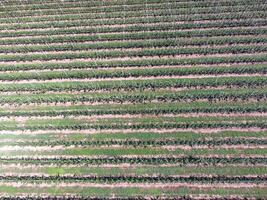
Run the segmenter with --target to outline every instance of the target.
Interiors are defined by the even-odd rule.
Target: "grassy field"
[[[200,200],[267,200],[267,19],[267,2],[263,0],[119,0],[44,0],[5,0],[0,2],[0,200],[80,200],[91,199],[118,200],[122,199],[135,200],[147,199]]]

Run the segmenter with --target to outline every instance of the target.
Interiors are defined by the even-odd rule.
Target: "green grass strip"
[[[70,167],[66,166],[56,167],[51,166],[51,167],[44,166],[38,167],[22,167],[20,168],[11,166],[7,168],[0,169],[0,174],[13,173],[13,174],[34,173],[43,173],[49,175],[56,175],[75,174],[80,176],[85,175],[95,175],[102,176],[111,175],[116,176],[124,174],[145,175],[154,175],[158,174],[167,175],[186,175],[191,174],[198,175],[202,174],[210,175],[208,174],[224,176],[222,175],[235,176],[260,175],[267,175],[267,168],[265,167],[253,166],[255,167],[245,166],[237,166],[239,167],[231,166],[232,167],[226,166],[207,166],[203,167],[199,166],[197,167],[191,166],[190,168],[186,167],[168,166],[147,166],[128,167],[126,168],[113,166],[115,167],[86,167],[80,166]]]
[[[120,189],[122,188],[106,188],[70,187],[64,187],[56,188],[52,186],[44,188],[33,186],[23,186],[19,187],[9,186],[0,186],[0,192],[4,192],[13,196],[27,193],[40,195],[46,193],[52,195],[60,195],[65,196],[66,193],[71,193],[71,194],[80,196],[81,195],[85,196],[98,197],[127,197],[145,196],[156,197],[161,196],[161,195],[170,197],[185,196],[191,194],[196,196],[205,194],[210,196],[219,195],[226,197],[240,195],[247,197],[253,197],[264,198],[266,193],[266,188],[209,188],[208,190],[204,188],[190,188],[186,187],[172,188],[141,188],[135,187]]]

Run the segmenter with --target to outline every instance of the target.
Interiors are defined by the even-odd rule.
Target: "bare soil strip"
[[[84,164],[59,164],[61,165],[53,164],[41,164],[35,163],[37,164],[20,163],[18,164],[12,163],[10,164],[1,164],[0,167],[2,169],[13,168],[17,168],[21,169],[26,168],[37,168],[37,169],[53,167],[67,167],[71,168],[82,167],[96,167],[96,165]],[[136,168],[143,167],[181,167],[181,164],[156,164],[158,165],[152,164],[134,164],[125,163],[121,164],[101,164],[97,165],[97,167],[106,168],[120,168],[122,169],[132,167]],[[223,167],[266,167],[266,165],[262,164],[219,164],[216,166]],[[208,165],[194,164],[188,164],[185,166],[190,167],[204,167]]]
[[[193,128],[185,129],[135,129],[137,130],[131,129],[118,130],[114,129],[98,130],[91,129],[83,130],[79,130],[80,135],[81,134],[91,134],[110,133],[108,134],[120,133],[125,134],[130,133],[134,133],[151,132],[165,134],[173,132],[190,132],[197,133],[201,134],[210,133],[218,134],[223,131],[229,131],[250,132],[258,132],[267,131],[267,129],[264,129],[252,127],[253,128],[217,128],[197,129],[191,129]],[[67,130],[42,130],[32,131],[28,130],[4,131],[0,131],[0,135],[3,134],[7,134],[16,135],[25,134],[34,135],[52,133],[59,134],[57,133],[67,134],[71,134],[77,132],[77,130],[71,130],[65,129]]]
[[[40,183],[40,182],[33,184],[35,183],[15,182],[0,182],[1,187],[2,186],[23,187],[36,187],[38,184],[38,188],[44,188],[55,187],[59,188],[64,187],[64,188],[69,187],[75,187],[96,188],[148,188],[177,188],[181,187],[196,188],[228,188],[266,188],[267,190],[267,184],[257,184],[249,183],[251,184],[243,183],[238,183],[232,184],[226,183],[206,184],[202,184],[180,183],[115,183],[111,184],[101,183],[66,183],[61,182],[59,183],[55,182],[47,183]]]
[[[141,145],[136,147],[132,147],[129,145],[113,145],[89,146],[76,145],[66,146],[62,145],[50,146],[21,146],[15,145],[17,146],[2,146],[0,147],[0,151],[5,153],[14,152],[26,153],[26,155],[31,152],[50,152],[68,150],[83,149],[85,148],[101,150],[102,149],[110,149],[111,152],[114,149],[120,149],[123,153],[123,149],[128,148],[136,148],[141,147],[139,148],[145,147]],[[211,150],[222,149],[234,149],[238,150],[251,149],[267,149],[267,145],[219,145],[213,146],[203,145],[199,146],[179,145],[172,146],[168,145],[160,146],[153,146],[147,145],[146,148],[151,149],[157,150],[164,149],[171,151],[173,151],[179,149],[189,151],[196,149],[207,149]],[[121,155],[126,155],[122,153]],[[57,154],[54,155],[57,156]]]
[[[187,118],[194,117],[217,117],[221,116],[238,117],[267,117],[267,113],[253,112],[249,112],[251,113],[201,113],[171,114],[114,114],[94,115],[70,115],[66,116],[62,115],[52,116],[8,116],[5,117],[3,116],[0,117],[0,122],[3,121],[7,121],[12,120],[23,123],[30,119],[34,119],[38,120],[45,119],[67,119],[86,120],[93,122],[97,120],[95,119],[121,119],[119,118],[127,119],[140,118],[147,117],[151,118],[166,117],[189,117]]]

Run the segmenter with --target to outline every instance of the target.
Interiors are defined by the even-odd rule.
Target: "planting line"
[[[241,47],[245,47],[249,48],[252,44],[254,48],[255,47],[260,47],[264,48],[265,47],[265,43],[247,43],[243,44],[239,44],[231,45],[227,44],[219,45],[198,45],[192,46],[194,45],[181,46],[183,47],[177,46],[164,46],[140,47],[118,48],[93,49],[89,48],[90,49],[78,50],[66,50],[66,49],[58,51],[53,50],[45,51],[22,52],[11,52],[1,53],[0,51],[0,57],[3,56],[25,56],[44,55],[54,54],[59,55],[69,54],[78,55],[81,53],[95,53],[97,54],[98,52],[103,53],[103,52],[110,53],[113,51],[117,51],[132,52],[137,52],[151,50],[172,50],[181,49],[181,50],[193,48],[195,51],[199,49],[200,50],[204,48],[213,50],[222,49],[230,46],[237,47],[235,46]],[[204,53],[197,54],[199,53],[188,54],[190,53],[185,53],[183,54],[176,54],[179,55],[188,55],[192,56],[196,55],[198,56],[203,54]],[[209,56],[209,57],[215,53],[210,53],[206,54],[205,52],[205,56]],[[121,55],[121,56],[126,57],[128,56]],[[232,54],[231,52],[228,54]]]
[[[115,133],[126,134],[135,133],[150,132],[164,134],[166,134],[174,132],[188,132],[201,134],[205,135],[206,134],[219,134],[220,132],[227,131],[232,131],[245,132],[243,133],[249,132],[253,132],[257,133],[258,132],[267,131],[267,129],[253,128],[218,128],[198,129],[194,129],[190,128],[186,129],[180,129],[182,128],[178,129],[127,129],[122,130],[114,129],[108,129],[102,130],[88,129],[78,130],[79,134],[88,135],[105,133],[108,134],[117,134]],[[5,130],[0,130],[0,135],[10,134],[11,135],[35,135],[48,134],[52,133],[65,135],[69,134],[70,135],[76,132],[78,132],[74,130],[67,129],[63,130],[37,130],[33,131],[29,130],[17,130],[13,131]]]
[[[113,15],[108,16],[103,13],[99,12],[98,11],[98,16],[96,15],[92,15],[92,13],[86,13],[82,15],[80,14],[68,14],[58,15],[60,14],[52,15],[35,16],[27,17],[13,17],[12,20],[16,21],[12,23],[19,23],[27,22],[25,23],[34,22],[40,22],[45,21],[54,22],[52,21],[60,22],[64,20],[72,21],[80,17],[80,19],[99,19],[108,20],[108,19],[112,20],[121,19],[118,15],[122,13],[120,12],[113,12]],[[138,11],[129,11],[127,12],[127,16],[123,16],[131,19],[132,18],[137,18],[137,13],[139,13],[139,16],[143,17],[148,16],[152,16],[152,15],[156,17],[165,16],[169,16],[184,17],[188,15],[186,14],[179,14],[178,9],[170,8],[167,13],[165,9],[158,9],[154,10],[157,12],[146,13],[142,10]],[[219,14],[220,17],[217,18],[217,13],[216,15],[212,13],[195,14],[189,15],[197,20],[197,17],[201,18],[204,16],[210,16],[203,20],[212,21],[221,19],[238,19],[240,18],[245,19],[249,16],[244,16],[243,12],[238,11],[234,13],[234,16],[232,12],[220,12]],[[255,14],[262,13],[264,12],[260,11],[255,11],[252,9],[247,12],[251,15],[256,15],[254,17],[260,18]],[[0,24],[5,24],[7,20],[4,20],[6,18],[0,18],[0,21],[3,20],[4,21]],[[186,18],[182,20],[185,21],[192,21],[192,19],[191,18],[187,19]],[[220,16],[221,15],[220,13],[224,13],[224,17]],[[117,14],[118,17],[114,17],[114,15],[116,16]],[[227,17],[225,18],[228,14],[228,18]],[[238,15],[240,16],[235,16]],[[214,18],[211,17],[213,16]]]
[[[164,38],[159,37],[156,39],[150,38],[152,39],[147,39],[146,42],[154,41],[158,41],[158,39],[163,40],[167,40],[165,41],[172,40],[188,41],[197,40],[201,40],[205,42],[204,43],[210,39],[212,40],[219,39],[217,40],[228,38],[228,39],[235,38],[240,38],[238,37],[247,38],[254,38],[254,35],[249,34],[247,35],[234,35],[230,37],[228,36],[212,36],[208,38],[204,41],[203,38],[203,37],[183,38],[181,39],[177,37],[171,37],[170,39],[163,37]],[[118,43],[116,42],[123,43],[127,43],[138,42],[142,43],[143,41],[143,39],[128,39],[123,41],[114,39],[115,40],[109,41],[110,40],[104,41],[89,41],[91,40],[85,41],[83,40],[82,42],[76,41],[71,41],[67,44],[91,44],[99,44]],[[43,46],[47,46],[37,41],[31,44],[0,44],[0,47],[18,47],[22,47]],[[64,45],[65,42],[55,42],[51,41],[53,42],[49,42],[49,44],[54,45]],[[263,34],[259,35],[256,36],[258,37],[265,38],[267,37]],[[193,46],[195,45],[190,45]]]
[[[119,39],[113,38],[109,40],[104,38],[99,37],[105,35],[119,35],[123,37],[123,35],[129,35],[129,33],[125,33],[121,32],[122,33],[115,32],[112,32],[108,33],[95,33],[91,34],[81,33],[63,34],[55,35],[55,37],[60,37],[73,36],[71,37],[80,36],[98,36],[99,41],[103,42],[104,41],[125,41],[130,39]],[[53,40],[53,35],[48,35],[50,36],[20,36],[8,38],[4,37],[5,38],[0,38],[0,41],[10,41],[20,39],[29,39],[36,38],[41,39],[52,38]],[[228,27],[220,28],[220,30],[242,30],[246,29],[251,30],[263,29],[267,27],[267,26],[261,25],[263,26],[256,26],[258,27],[252,26],[248,26]],[[176,31],[178,30],[172,30],[166,32],[168,33],[178,32],[180,33],[192,31],[190,32],[194,32],[194,30],[190,29],[183,29],[183,30]],[[146,29],[145,34],[154,33],[164,33],[167,31],[162,30],[154,31],[147,30]],[[198,28],[198,30],[203,31],[216,30],[219,28],[216,27],[212,28]],[[143,29],[142,31],[134,31],[130,33],[132,34],[140,34],[144,33]],[[145,39],[155,39],[153,38],[149,38],[147,35]],[[83,26],[85,27],[81,27],[81,29],[85,29],[87,27]],[[182,38],[187,38],[190,36],[186,36]],[[225,36],[223,35],[215,35],[218,36]],[[91,40],[86,40],[89,41],[93,41]],[[15,44],[19,44],[21,43],[17,43]],[[189,37],[192,38],[192,37],[193,36]]]
[[[198,184],[184,183],[111,183],[113,184],[99,183],[64,183],[60,182],[60,183],[56,182],[48,183],[42,183],[38,182],[34,184],[35,183],[15,182],[0,182],[1,187],[2,186],[23,187],[32,187],[45,188],[54,187],[61,188],[75,187],[96,188],[177,188],[181,187],[196,188],[203,188],[201,189],[208,188],[261,188],[266,188],[267,190],[267,186],[266,184],[242,183],[237,183],[233,184],[227,183]]]
[[[42,83],[67,82],[71,82],[69,81],[76,82],[89,82],[108,81],[119,81],[126,80],[124,81],[131,80],[145,80],[164,79],[172,79],[170,78],[177,79],[181,78],[190,79],[206,78],[221,77],[266,77],[267,75],[267,74],[259,74],[261,73],[256,74],[252,73],[253,74],[228,74],[208,75],[198,75],[178,76],[157,76],[147,77],[143,76],[137,77],[132,77],[122,78],[124,77],[118,78],[97,78],[71,79],[67,79],[65,78],[61,79],[41,80],[31,79],[33,80],[20,80],[10,81],[0,80],[0,83],[10,84],[17,83],[21,83],[19,84],[26,83],[31,83],[29,84],[36,83]]]
[[[65,30],[71,29],[75,27],[79,29],[82,28],[109,28],[113,27],[120,28],[132,27],[140,25],[144,27],[150,27],[146,25],[154,26],[161,25],[166,25],[191,24],[197,23],[200,25],[211,24],[222,23],[226,23],[230,21],[226,19],[210,20],[196,20],[192,23],[191,21],[182,20],[178,20],[174,17],[178,15],[171,15],[171,18],[167,18],[167,19],[161,16],[158,16],[158,19],[163,18],[161,22],[146,21],[146,22],[141,21],[139,22],[132,22],[115,24],[110,22],[111,19],[106,20],[102,19],[95,20],[91,21],[96,24],[92,25],[87,25],[88,20],[84,21],[79,19],[70,21],[68,20],[63,20],[57,23],[63,23],[60,25],[56,25],[55,23],[55,27],[51,28],[39,28],[38,25],[39,23],[41,27],[45,24],[48,25],[54,22],[34,22],[22,23],[30,26],[26,27],[27,28],[22,27],[18,27],[21,23],[0,23],[0,26],[1,32],[16,31],[32,30],[37,31],[42,31],[47,30],[45,31],[54,30],[58,30],[62,29],[62,24],[70,22],[75,24],[68,25],[68,29],[64,27],[64,31]],[[132,20],[137,19],[145,19],[147,20],[151,18],[151,19],[155,20],[157,18],[154,16],[146,16],[142,17],[133,17],[131,18]],[[250,18],[250,19],[249,23],[251,20],[255,20],[257,22],[264,22],[263,18]],[[231,22],[238,22],[247,21],[247,19],[232,19]],[[213,27],[199,27],[197,28],[204,29],[208,29]],[[183,30],[190,30],[193,28],[186,28]],[[85,23],[85,25],[79,25],[79,23]],[[118,21],[122,20],[118,17]],[[30,25],[34,25],[31,28]],[[77,24],[74,23],[77,22]],[[14,25],[14,27],[11,26]],[[102,23],[100,22],[103,21]],[[103,32],[98,32],[101,33]]]
[[[153,10],[162,9],[163,6],[167,6],[171,8],[171,4],[169,2],[165,3],[160,2],[162,3],[160,3],[152,3],[148,5],[152,7],[152,8],[145,6],[141,6],[145,4],[126,5],[128,6],[127,7],[141,7],[136,11],[146,9]],[[107,5],[108,6],[100,6],[88,7],[91,9],[87,10],[91,12],[89,13],[101,13],[101,8],[121,8],[121,5],[115,5],[111,6]],[[224,7],[225,8],[239,8],[244,6],[242,5],[230,5],[232,6],[226,5],[220,5],[220,8]],[[71,13],[75,12],[77,9],[78,13],[81,9],[85,9],[85,8],[79,5],[79,6],[71,8]],[[200,6],[196,7],[198,10],[212,8],[214,7],[214,5],[210,6]],[[41,9],[42,13],[45,12],[49,12],[53,11],[57,9],[58,11],[58,7],[54,8],[46,9]],[[30,11],[31,10],[16,10],[18,11],[13,11],[12,14],[19,13],[26,13]],[[110,9],[108,13],[119,12],[115,9]],[[255,5],[251,4],[249,4],[245,6],[251,7],[255,7]],[[134,11],[130,9],[125,10],[124,8],[123,12]],[[60,9],[61,13],[60,11],[58,14],[62,14],[63,11],[64,13],[64,9]],[[185,10],[186,8],[187,7],[183,7],[179,9],[177,10]],[[152,6],[157,6],[160,5],[162,6],[159,8],[155,8]],[[7,14],[5,13],[7,12],[0,12],[0,15],[2,15],[1,13]],[[66,8],[66,10],[69,10],[70,8]],[[94,8],[97,9],[99,10],[94,10]],[[86,10],[88,9],[87,7]],[[121,10],[123,9],[118,9]]]
[[[44,116],[0,116],[0,121],[6,121],[10,120],[20,122],[20,123],[25,122],[30,119],[35,119],[39,120],[44,119],[65,119],[86,120],[95,121],[98,119],[121,119],[119,118],[127,119],[140,118],[147,117],[151,118],[168,117],[184,117],[188,118],[193,117],[221,117],[219,116],[228,117],[267,117],[267,113],[254,112],[244,113],[213,113],[189,113],[183,114],[185,113],[179,114],[145,114],[147,113],[141,114],[113,114],[85,115],[81,114],[77,115],[72,115],[70,110],[70,114],[66,116],[64,115],[48,116],[50,115]]]
[[[8,154],[14,152],[18,152],[23,155],[28,155],[29,153],[33,155],[33,152],[44,153],[40,155],[44,156],[46,152],[50,153],[55,152],[54,156],[60,155],[61,156],[68,155],[68,152],[64,153],[64,151],[68,150],[81,150],[85,151],[89,149],[90,150],[110,150],[111,152],[116,149],[122,151],[120,155],[132,155],[127,153],[123,153],[123,149],[127,148],[132,149],[139,149],[137,148],[152,150],[161,150],[165,149],[170,151],[171,155],[181,154],[179,153],[173,153],[171,152],[179,149],[187,151],[189,152],[197,149],[202,150],[206,149],[207,150],[217,150],[221,149],[228,150],[243,150],[247,149],[262,150],[267,150],[267,145],[209,145],[199,145],[194,146],[186,145],[161,145],[163,146],[155,145],[137,145],[134,147],[131,145],[76,145],[74,144],[69,146],[61,145],[57,145],[53,146],[49,145],[45,146],[24,146],[14,145],[10,146],[6,145],[0,147],[2,154]],[[63,151],[58,153],[53,151]],[[256,154],[253,156],[260,155],[262,154]],[[150,154],[143,154],[145,155],[151,155]],[[103,152],[102,155],[106,155]],[[80,157],[80,154],[76,155]],[[165,154],[168,155],[170,154]]]

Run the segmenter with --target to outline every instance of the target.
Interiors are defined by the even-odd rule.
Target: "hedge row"
[[[178,39],[174,38],[166,39],[141,40],[117,41],[90,43],[80,43],[79,41],[75,41],[79,43],[70,43],[54,44],[52,43],[48,45],[39,44],[37,45],[33,44],[29,45],[25,45],[1,46],[0,53],[19,53],[38,52],[42,52],[57,51],[57,52],[70,50],[72,51],[93,50],[106,49],[104,50],[116,49],[121,48],[119,49],[136,48],[147,48],[170,47],[176,47],[176,48],[190,45],[191,46],[201,47],[205,45],[223,45],[252,44],[252,45],[265,43],[267,42],[267,38],[261,37],[245,37],[239,36],[241,37],[216,37],[206,38]]]
[[[178,103],[176,107],[174,103],[173,105],[167,104],[170,107],[155,104],[155,106],[151,108],[144,108],[137,104],[134,108],[132,105],[127,105],[127,107],[121,108],[120,107],[116,108],[109,106],[104,107],[104,109],[99,108],[95,107],[87,107],[79,109],[69,109],[67,110],[63,108],[62,109],[58,109],[46,110],[34,110],[30,109],[26,110],[4,111],[1,111],[0,114],[1,117],[21,116],[29,117],[34,116],[63,116],[67,117],[68,116],[77,116],[84,115],[88,116],[95,115],[108,115],[106,114],[116,115],[133,114],[131,115],[140,114],[152,114],[156,115],[167,114],[195,113],[245,113],[256,112],[263,113],[267,112],[267,105],[262,104],[258,105],[248,105],[244,106],[244,104],[237,105],[233,106],[227,104],[219,106],[213,105],[208,104],[204,106],[190,105],[182,107]]]
[[[164,157],[122,157],[118,156],[114,157],[98,157],[100,158],[80,157],[79,156],[74,158],[66,158],[62,157],[54,158],[35,158],[23,157],[13,158],[11,157],[7,158],[1,157],[0,160],[1,163],[18,163],[24,164],[24,163],[41,165],[48,164],[62,165],[67,164],[86,164],[90,165],[111,164],[120,164],[124,163],[137,164],[169,164],[190,165],[194,164],[201,165],[217,165],[240,164],[255,165],[259,164],[267,166],[267,158],[263,157],[207,157],[197,157],[193,156],[179,157],[172,157],[168,156]]]
[[[134,91],[138,90],[141,91],[161,89],[177,88],[192,89],[196,88],[199,89],[203,89],[211,87],[220,87],[220,86],[228,88],[254,88],[259,87],[264,88],[267,84],[267,77],[227,77],[195,78],[194,79],[182,78],[177,79],[171,78],[167,79],[147,80],[135,80],[115,81],[108,81],[86,82],[66,82],[62,83],[58,82],[44,83],[18,83],[0,84],[0,92],[33,92],[38,93],[51,92],[74,91],[87,92],[103,90],[104,91]]]
[[[170,79],[173,76],[203,75],[215,75],[217,76],[225,74],[236,74],[240,75],[245,74],[261,74],[263,75],[267,73],[267,66],[262,65],[250,67],[252,66],[223,67],[195,67],[173,68],[151,68],[141,69],[119,70],[90,70],[68,71],[60,71],[24,72],[0,73],[0,81],[8,81],[31,80],[42,80],[65,79],[94,79],[117,78],[142,77],[154,77],[169,76]],[[209,84],[212,85],[212,83]],[[186,84],[183,85],[186,86]]]
[[[169,7],[186,8],[190,7],[197,8],[216,7],[214,6],[225,7],[230,7],[238,5],[244,6],[253,5],[263,4],[267,2],[262,0],[252,1],[236,0],[235,2],[231,1],[226,1],[214,2],[210,1],[208,2],[200,1],[196,2],[192,1],[186,2],[168,1],[168,2],[160,0],[152,0],[150,3],[150,1],[146,4],[142,1],[133,2],[129,4],[123,0],[123,5],[126,5],[123,9],[125,11],[137,10],[143,7],[154,8],[164,8]],[[77,3],[59,3],[51,4],[25,5],[21,6],[13,5],[5,5],[0,11],[6,11],[15,12],[19,11],[30,12],[38,10],[47,10],[52,11],[57,10],[59,5],[62,10],[74,8],[80,8],[87,7],[88,11],[95,12],[112,12],[117,11],[122,9],[121,3],[111,4],[105,4],[102,2],[97,2],[99,3],[93,2],[84,1]]]
[[[112,34],[86,35],[78,35],[81,33],[86,33],[86,28],[83,29],[76,29],[75,31],[71,30],[71,34],[79,34],[74,36],[73,35],[54,35],[48,37],[46,36],[41,37],[17,38],[4,38],[0,41],[0,45],[4,45],[29,44],[45,44],[52,43],[81,42],[90,41],[94,42],[109,41],[142,40],[157,39],[186,38],[201,37],[205,38],[209,37],[222,36],[256,36],[265,35],[267,28],[253,28],[255,29],[247,28],[242,28],[234,29],[228,28],[222,29],[200,30],[193,30],[171,31],[162,31],[158,32],[152,31],[141,32],[131,33],[125,33],[121,34],[121,33]],[[62,32],[59,30],[55,30],[55,32]],[[62,31],[66,33],[68,29]]]
[[[16,17],[8,19],[0,17],[0,23],[13,23],[32,22],[55,21],[71,20],[84,19],[108,19],[121,18],[121,16],[129,18],[133,17],[164,16],[176,15],[176,19],[179,21],[183,21],[206,20],[238,19],[257,18],[263,18],[267,15],[264,11],[260,11],[248,10],[246,13],[242,12],[228,13],[209,14],[209,13],[189,15],[181,14],[179,9],[172,8],[167,10],[166,9],[150,10],[148,12],[143,10],[135,11],[122,12],[102,13],[84,13],[83,15],[77,14],[55,15],[27,17]]]
[[[185,91],[173,93],[169,93],[163,92],[159,93],[155,92],[147,92],[123,93],[119,93],[97,94],[99,93],[91,94],[33,94],[29,96],[17,95],[9,95],[3,96],[0,100],[0,104],[23,104],[38,103],[64,103],[68,102],[75,103],[89,102],[91,103],[95,102],[102,103],[109,103],[113,102],[118,103],[128,102],[135,103],[140,103],[156,101],[163,102],[178,102],[197,101],[201,100],[216,101],[240,101],[238,100],[246,101],[250,99],[254,99],[258,101],[263,101],[267,99],[267,94],[266,90],[262,89],[240,89],[238,90],[199,90]]]
[[[255,139],[235,138],[229,138],[225,139],[202,140],[193,139],[195,140],[129,140],[131,139],[124,140],[96,140],[84,141],[86,140],[80,141],[64,141],[60,140],[56,141],[55,140],[51,141],[46,141],[48,140],[36,142],[35,141],[27,142],[8,142],[9,145],[24,146],[56,146],[60,145],[67,146],[109,146],[114,145],[127,146],[133,146],[137,148],[141,146],[155,146],[178,145],[184,145],[193,147],[196,146],[204,146],[215,147],[223,145],[267,145],[267,140],[261,139]]]
[[[89,27],[96,26],[124,25],[131,25],[131,24],[135,25],[140,24],[144,25],[138,29],[134,27],[133,28],[129,27],[119,27],[111,29],[109,32],[112,32],[117,29],[118,30],[113,32],[121,32],[129,30],[130,31],[141,31],[158,30],[175,29],[173,30],[204,28],[221,28],[254,26],[256,27],[260,26],[264,26],[267,24],[266,20],[260,19],[250,19],[246,20],[246,19],[238,21],[218,21],[205,23],[172,23],[178,20],[177,19],[176,16],[163,16],[155,17],[133,18],[116,18],[115,20],[105,19],[107,20],[102,19],[96,20],[84,20],[62,21],[54,21],[30,23],[24,23],[4,24],[0,24],[0,30],[4,30],[6,31],[10,30],[37,29],[44,29],[53,27],[54,28],[65,28],[89,26]],[[166,27],[166,25],[155,25],[151,27],[147,27],[147,25],[155,23],[164,23],[167,22],[171,22],[171,24]],[[94,29],[95,31],[91,33],[102,33],[101,28],[98,29],[100,30]],[[106,27],[105,31],[108,32],[107,28],[112,28],[110,27]]]
[[[70,175],[66,176],[66,175],[57,176],[51,175],[52,176],[24,175],[17,176],[11,175],[0,175],[0,181],[12,181],[19,182],[23,181],[44,182],[85,182],[108,183],[116,183],[120,182],[135,183],[145,182],[146,183],[159,183],[157,182],[164,183],[200,183],[202,184],[207,183],[211,184],[220,183],[241,183],[245,184],[248,183],[257,184],[266,183],[267,177],[265,176],[231,176],[233,177],[225,176],[131,176],[127,175],[115,176],[74,176]]]
[[[142,57],[163,56],[167,56],[188,55],[204,55],[208,56],[214,54],[241,54],[245,53],[249,54],[256,53],[267,53],[267,46],[261,45],[260,46],[256,45],[249,45],[247,46],[233,46],[205,48],[194,47],[188,48],[156,48],[136,50],[132,50],[124,51],[118,50],[96,51],[74,52],[62,52],[59,54],[50,53],[40,54],[12,54],[6,55],[4,54],[0,55],[0,60],[3,62],[7,62],[14,61],[18,62],[23,61],[34,61],[38,60],[43,61],[55,60],[76,59],[105,59],[131,57]]]
[[[53,62],[45,63],[46,62],[41,63],[37,63],[31,64],[33,63],[26,64],[22,63],[16,64],[0,64],[0,71],[12,71],[25,70],[23,71],[30,70],[42,70],[47,69],[51,70],[58,69],[78,69],[107,68],[122,67],[120,68],[129,67],[141,67],[164,66],[187,65],[202,65],[223,64],[254,63],[259,63],[267,61],[266,55],[260,55],[255,54],[253,55],[240,55],[225,57],[213,57],[191,58],[172,58],[150,59],[130,60],[132,59],[124,60],[98,61],[99,60],[91,61],[72,61],[64,63]],[[256,70],[261,67],[256,67],[257,66],[261,66],[263,68],[267,66],[255,64]]]

